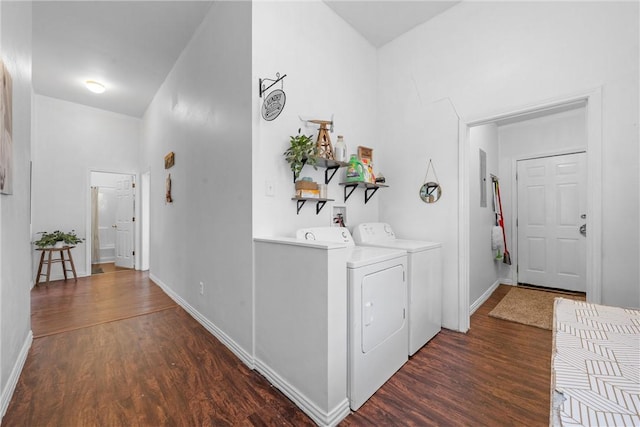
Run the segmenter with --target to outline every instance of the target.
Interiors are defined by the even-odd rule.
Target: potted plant
[[[292,170],[294,178],[294,183],[298,178],[301,171],[305,164],[312,165],[316,170],[317,157],[317,147],[311,136],[303,135],[299,128],[297,136],[290,136],[290,147],[283,153]]]
[[[60,247],[74,245],[80,243],[82,243],[84,239],[77,236],[74,229],[70,232],[62,232],[58,230],[52,232],[37,232],[42,236],[37,240],[33,242],[38,248],[53,247],[59,246]]]

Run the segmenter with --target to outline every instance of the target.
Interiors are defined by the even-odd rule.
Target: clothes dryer
[[[408,290],[409,330],[408,355],[413,355],[441,330],[442,316],[442,274],[441,243],[412,240],[397,239],[390,225],[385,223],[363,223],[354,228],[353,238],[357,245],[407,250],[408,266],[407,285]]]
[[[298,230],[297,235],[298,239],[345,243],[349,246],[349,255],[346,263],[348,310],[348,393],[351,410],[356,410],[370,398],[408,359],[406,350],[408,343],[406,269],[407,267],[406,250],[366,247],[357,247],[348,229],[340,227],[319,227]]]

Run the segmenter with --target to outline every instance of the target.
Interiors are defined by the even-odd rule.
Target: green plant
[[[42,236],[37,240],[33,242],[33,243],[40,248],[48,247],[49,246],[54,246],[58,242],[63,242],[68,245],[74,245],[80,243],[82,243],[84,239],[77,236],[74,229],[70,232],[62,232],[58,230],[50,233],[48,232],[37,232]]]
[[[297,136],[290,136],[290,147],[284,152],[285,158],[290,165],[292,171],[294,176],[294,182],[297,180],[304,165],[307,164],[312,165],[316,169],[317,158],[315,157],[317,154],[317,148],[315,143],[312,139],[311,135],[302,135],[299,128]]]

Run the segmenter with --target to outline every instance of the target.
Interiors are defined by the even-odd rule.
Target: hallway
[[[32,290],[32,327],[35,339],[9,408],[2,422],[3,426],[111,426],[262,425],[311,425],[310,420],[257,373],[248,369],[240,360],[148,279],[148,274],[137,271],[122,271],[80,278],[77,283],[60,281]]]
[[[310,419],[259,374],[249,369],[229,350],[169,298],[143,272],[125,271],[82,278],[76,282],[55,282],[48,288],[37,288],[32,291],[32,323],[35,339],[9,408],[2,422],[3,426],[214,426],[243,425],[263,426],[280,425],[290,426],[313,425]],[[405,364],[365,405],[342,422],[341,426],[384,425],[548,425],[549,406],[551,332],[493,318],[487,315],[511,287],[502,285],[498,288],[487,302],[472,316],[470,333],[464,334],[444,330]]]

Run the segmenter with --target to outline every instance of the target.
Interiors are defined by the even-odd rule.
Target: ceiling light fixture
[[[92,92],[97,93],[99,94],[104,92],[106,87],[102,84],[98,82],[91,80],[87,80],[85,83],[86,88]]]

